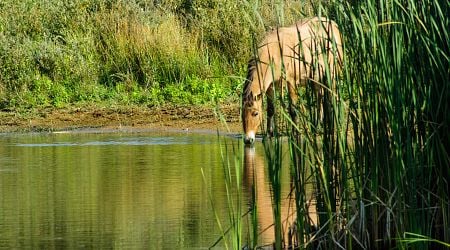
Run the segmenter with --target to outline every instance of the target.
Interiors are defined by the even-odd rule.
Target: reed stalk
[[[228,216],[231,232],[230,239],[231,237],[231,249],[242,249],[242,180],[243,162],[242,158],[238,157],[229,157],[228,152],[229,152],[228,145],[224,142],[224,149],[221,150],[222,159],[224,168],[225,184],[227,196],[228,210]],[[237,156],[242,155],[242,142],[236,146],[235,144],[232,145],[232,149],[233,155]]]

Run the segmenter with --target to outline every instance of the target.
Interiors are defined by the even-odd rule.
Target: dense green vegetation
[[[158,105],[168,103],[198,104],[239,98],[239,92],[247,62],[251,54],[252,41],[267,29],[283,22],[291,22],[299,17],[303,4],[289,0],[284,6],[272,1],[236,1],[136,0],[131,1],[109,0],[86,0],[64,1],[27,0],[21,1],[5,0],[0,3],[0,108],[29,107],[52,105],[58,107],[72,103],[109,101],[130,104]],[[283,19],[278,18],[277,13],[284,13]]]
[[[249,52],[250,23],[241,17],[240,7],[233,3],[223,3],[219,1],[130,1],[96,0],[56,1],[30,0],[20,1],[7,0],[0,2],[0,107],[30,107],[44,105],[62,106],[69,103],[80,102],[116,101],[124,103],[131,103],[155,105],[167,102],[178,103],[202,103],[219,100],[231,95],[238,96],[235,92],[241,81],[228,76],[241,73]]]
[[[410,0],[365,0],[361,1],[329,1],[312,5],[313,14],[332,17],[338,24],[344,39],[345,55],[342,75],[334,79],[338,84],[333,85],[330,80],[322,82],[325,86],[323,99],[318,99],[310,85],[299,93],[301,102],[297,108],[298,122],[293,123],[286,109],[278,117],[279,121],[292,125],[292,129],[287,129],[291,156],[290,171],[292,176],[297,220],[295,236],[299,249],[445,249],[449,247],[450,237],[450,126],[450,52],[449,19],[450,5],[449,1],[431,0],[418,1]],[[278,136],[263,140],[271,184],[275,233],[274,237],[277,250],[289,241],[280,239],[287,228],[282,226],[279,211],[280,202],[278,173],[284,145]],[[307,199],[308,187],[313,179],[316,206],[312,215]],[[280,95],[277,106],[282,110],[286,99]],[[278,127],[274,135],[286,133],[284,129]],[[313,224],[309,217],[318,215],[317,224]],[[322,105],[323,115],[318,114],[317,105]],[[250,240],[250,247],[259,244]],[[277,15],[282,20],[282,12]]]

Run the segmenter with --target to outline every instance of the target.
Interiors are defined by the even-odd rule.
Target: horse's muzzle
[[[244,138],[244,142],[246,145],[250,145],[254,144],[255,140],[255,134],[251,132],[247,134],[245,134]]]

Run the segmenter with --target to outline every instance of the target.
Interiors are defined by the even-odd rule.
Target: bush
[[[187,102],[202,103],[234,95],[231,91],[241,84],[237,81],[224,80],[226,76],[242,73],[251,54],[252,34],[261,35],[268,29],[284,21],[271,18],[280,9],[291,9],[290,13],[298,13],[289,0],[285,5],[280,1],[207,1],[203,0],[189,1],[183,0],[141,1],[91,0],[59,1],[29,0],[20,1],[5,0],[0,5],[0,105],[4,107],[11,106],[58,105],[80,101],[99,101],[113,99],[142,103]],[[214,78],[214,97],[197,93],[190,93],[175,98],[173,88],[189,91],[211,90],[211,78]],[[53,90],[63,91],[64,98],[56,94]],[[293,15],[289,14],[285,19],[292,20]],[[51,88],[41,87],[51,83]]]

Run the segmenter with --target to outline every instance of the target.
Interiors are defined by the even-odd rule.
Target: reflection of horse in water
[[[256,206],[259,237],[258,245],[271,245],[275,240],[274,218],[272,208],[272,204],[270,184],[266,175],[266,169],[264,157],[263,157],[257,153],[255,147],[245,147],[244,164],[244,185],[248,187],[249,196],[252,197],[252,189],[255,189],[254,199],[250,202],[254,202]],[[290,187],[292,185],[285,185],[285,188],[282,188],[282,194],[285,198],[282,200],[281,209],[281,217],[283,221],[283,243],[284,247],[292,247],[298,244],[292,232],[295,228],[295,198],[290,195]],[[317,225],[317,217],[315,204],[311,204],[308,208],[308,215],[310,218],[310,223],[313,225]]]

